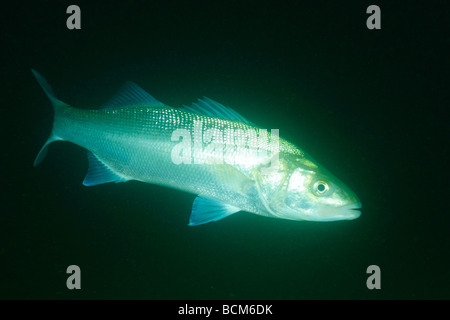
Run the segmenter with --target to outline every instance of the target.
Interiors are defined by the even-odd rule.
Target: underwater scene
[[[3,15],[2,42],[3,207],[0,217],[0,299],[282,300],[450,299],[449,208],[446,202],[448,188],[448,76],[448,22],[440,5],[418,2],[319,1],[142,1],[100,2],[35,1],[11,4]]]

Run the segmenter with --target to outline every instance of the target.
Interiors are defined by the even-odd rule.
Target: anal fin
[[[88,151],[88,155],[89,167],[88,172],[83,182],[83,185],[88,186],[92,186],[105,183],[114,182],[118,183],[119,182],[124,182],[128,180],[121,177],[116,174],[95,155],[92,152]]]

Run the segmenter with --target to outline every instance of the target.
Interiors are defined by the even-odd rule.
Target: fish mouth
[[[351,217],[350,216],[349,220],[355,219],[360,217],[361,213],[360,208],[361,210],[362,205],[361,202],[357,202],[355,203],[341,207],[342,208],[348,212],[346,213],[349,213]]]
[[[361,202],[357,202],[339,207],[323,207],[318,210],[318,214],[321,221],[326,221],[347,220],[351,220],[359,218],[361,214]]]

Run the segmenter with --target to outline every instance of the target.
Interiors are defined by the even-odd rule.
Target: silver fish
[[[53,105],[54,111],[54,121],[52,131],[33,164],[38,165],[46,155],[49,143],[56,141],[70,141],[88,150],[89,170],[82,184],[90,186],[111,182],[122,182],[134,180],[166,186],[198,195],[193,204],[189,225],[197,225],[219,220],[240,211],[245,211],[264,216],[294,220],[324,221],[351,220],[359,217],[361,204],[357,196],[339,180],[317,163],[301,149],[279,137],[276,129],[269,132],[254,125],[233,110],[206,97],[189,106],[174,108],[158,101],[134,83],[128,82],[121,91],[101,109],[87,110],[74,108],[57,99],[47,81],[37,71],[31,70]]]

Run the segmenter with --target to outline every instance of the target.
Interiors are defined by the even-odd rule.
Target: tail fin
[[[40,75],[36,70],[32,69],[30,70],[36,78],[38,82],[51,102],[54,110],[55,115],[55,119],[60,111],[69,106],[61,101],[57,99],[51,87],[42,75]],[[34,166],[39,165],[44,158],[47,153],[48,149],[48,145],[52,142],[57,141],[63,139],[56,135],[53,128],[51,133],[44,145],[39,152],[34,162]]]

